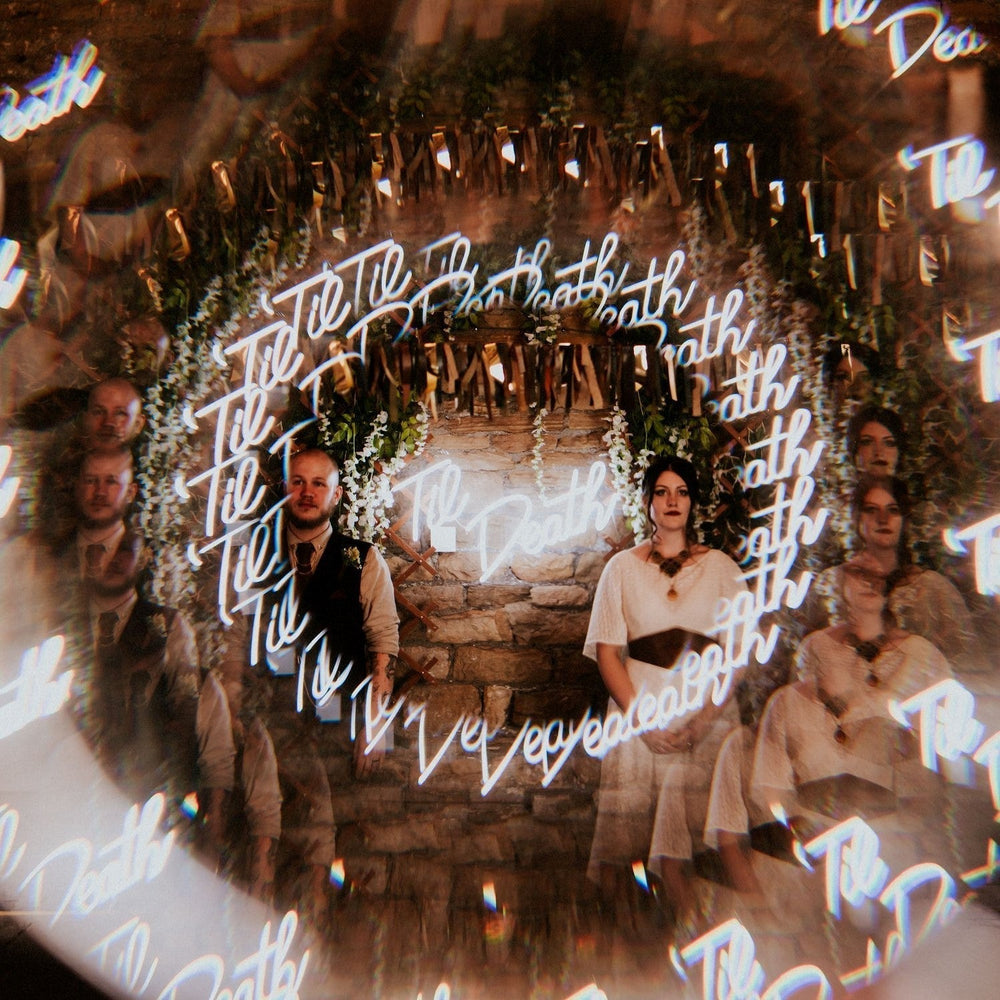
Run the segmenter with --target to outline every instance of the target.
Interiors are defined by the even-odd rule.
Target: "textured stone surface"
[[[486,688],[484,695],[484,717],[489,730],[494,731],[502,727],[506,724],[512,696],[511,688],[501,685],[491,685]]]
[[[537,607],[529,602],[510,605],[505,609],[517,643],[549,645],[557,644],[582,646],[589,622],[589,612],[579,611],[555,611]]]
[[[469,607],[480,608],[493,608],[528,599],[530,595],[530,590],[529,586],[493,585],[485,584],[467,587],[466,601]]]
[[[481,695],[479,689],[471,685],[442,683],[433,685],[419,685],[412,690],[408,700],[411,705],[424,704],[427,732],[437,733],[448,730],[463,715],[478,717],[482,711]]]
[[[549,554],[543,553],[537,556],[519,556],[511,562],[511,570],[518,579],[530,582],[544,582],[566,580],[572,576],[574,561],[574,557],[570,554]]]
[[[433,641],[440,643],[459,644],[478,642],[507,642],[513,637],[504,611],[484,609],[482,610],[471,610],[458,614],[434,616],[437,627],[432,634]]]
[[[442,553],[437,556],[437,565],[440,576],[442,580],[478,581],[482,573],[481,563],[478,554],[471,552],[456,552],[454,553]]]
[[[532,603],[542,607],[577,607],[588,605],[591,600],[591,593],[587,588],[576,585],[553,586],[549,585],[539,585],[531,588],[530,597]]]
[[[465,589],[460,583],[432,583],[411,585],[408,583],[403,585],[401,592],[407,599],[423,610],[431,603],[437,606],[438,611],[452,611],[460,609],[465,603]]]
[[[597,583],[602,573],[610,551],[602,542],[601,547],[602,551],[594,551],[584,552],[578,555],[574,577],[578,584]]]
[[[473,646],[463,646],[456,651],[453,672],[454,680],[487,683],[494,681],[515,685],[543,683],[551,676],[551,658],[539,649],[484,648]]]

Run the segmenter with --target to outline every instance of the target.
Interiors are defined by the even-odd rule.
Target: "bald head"
[[[141,410],[141,399],[137,390],[130,382],[122,378],[113,378],[93,386],[90,394],[87,409],[83,416],[83,431],[88,450],[103,452],[113,452],[132,443],[145,425]]]

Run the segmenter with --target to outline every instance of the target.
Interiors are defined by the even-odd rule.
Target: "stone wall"
[[[472,531],[457,530],[456,551],[435,553],[429,560],[437,575],[420,568],[400,587],[400,594],[429,615],[430,625],[411,619],[403,611],[403,648],[415,661],[428,664],[433,683],[421,682],[409,690],[410,701],[424,701],[433,728],[450,727],[462,713],[484,717],[491,730],[520,726],[525,719],[579,718],[588,706],[601,703],[605,692],[594,664],[581,655],[594,589],[610,550],[607,539],[618,540],[626,532],[618,515],[600,532],[591,516],[583,533],[546,545],[535,555],[514,544],[507,556],[502,553],[524,520],[542,526],[547,518],[562,518],[568,505],[561,501],[575,480],[582,490],[593,462],[603,459],[606,417],[597,411],[575,410],[545,418],[541,498],[532,461],[532,422],[525,416],[500,416],[493,420],[453,416],[434,423],[427,450],[400,474],[401,481],[426,473],[418,499],[427,508],[437,464],[450,460],[461,472],[460,491],[470,499],[459,520],[467,523],[488,505],[500,504],[489,518],[488,560],[500,562],[484,581],[478,524]],[[427,509],[421,512],[419,538],[412,542],[413,504],[418,495],[415,484],[400,491],[394,517],[401,533],[424,553],[430,546]],[[390,548],[389,559],[395,577],[413,560]],[[606,508],[613,502],[609,476],[598,497]]]

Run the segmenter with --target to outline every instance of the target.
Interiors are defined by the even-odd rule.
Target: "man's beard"
[[[332,509],[328,510],[318,510],[314,516],[309,518],[303,518],[297,515],[289,508],[286,512],[290,524],[296,529],[300,531],[306,531],[322,527],[329,522],[333,512]]]
[[[94,596],[104,599],[123,598],[136,589],[137,578],[133,576],[129,579],[109,586],[99,577],[93,578],[87,581],[87,585]]]

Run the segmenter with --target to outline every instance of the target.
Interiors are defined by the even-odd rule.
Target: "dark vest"
[[[169,787],[172,792],[185,794],[196,786],[198,744],[196,726],[198,699],[197,683],[190,683],[190,677],[170,677],[166,670],[166,641],[177,612],[139,598],[116,644],[97,648],[94,664],[94,721],[98,735],[98,751],[105,765],[133,794],[147,796],[159,788]]]
[[[362,568],[372,544],[341,535],[334,531],[313,573],[307,578],[292,579],[287,586],[298,586],[298,622],[308,613],[308,622],[296,644],[296,650],[300,651],[325,630],[327,639],[331,665],[340,657],[341,670],[350,662],[350,673],[346,682],[338,690],[345,705],[352,691],[368,674],[366,645],[360,596]],[[306,675],[306,688],[308,692],[312,673],[310,669]],[[281,593],[272,594],[273,600],[280,601]],[[287,700],[285,692],[278,692],[282,701]],[[287,562],[281,570],[287,572]]]

